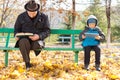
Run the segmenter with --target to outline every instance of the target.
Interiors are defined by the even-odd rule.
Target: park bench
[[[78,63],[78,55],[79,51],[84,50],[80,47],[81,48],[76,48],[75,45],[75,35],[80,35],[78,34],[82,31],[80,30],[70,30],[56,29],[51,29],[51,34],[59,34],[57,35],[62,34],[67,34],[71,35],[71,46],[69,47],[64,48],[62,47],[46,47],[42,50],[53,51],[71,51],[75,52],[75,56],[73,57],[75,57],[74,61],[76,62],[74,63]],[[3,47],[1,42],[0,44],[0,50],[3,50],[5,53],[5,66],[8,66],[8,54],[10,50],[19,50],[19,48],[10,47],[9,45],[11,38],[14,38],[14,34],[12,33],[14,33],[14,29],[12,28],[0,28],[0,39],[5,38],[6,42],[5,40],[5,44]],[[5,35],[2,35],[3,34]],[[15,41],[14,42],[15,44]]]

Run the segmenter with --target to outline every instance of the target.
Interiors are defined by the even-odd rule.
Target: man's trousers
[[[37,55],[42,51],[38,50],[40,51],[36,51],[36,49],[41,49],[41,48],[38,42],[36,41],[32,41],[28,38],[21,38],[18,43],[19,44],[19,48],[22,55],[23,59],[25,62],[26,63],[30,62],[30,58],[29,53],[30,55],[30,50],[34,50],[34,51],[37,57]]]

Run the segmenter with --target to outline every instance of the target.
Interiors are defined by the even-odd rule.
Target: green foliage
[[[80,20],[76,21],[76,29],[84,30],[83,29],[85,28],[86,22],[85,17],[84,16],[80,16],[82,17],[82,20]],[[82,14],[81,13],[81,15],[82,15]]]
[[[95,15],[97,17],[98,21],[98,25],[106,35],[107,33],[107,22],[106,18],[105,7],[101,6],[100,4],[100,0],[94,0],[95,3],[91,4],[90,7],[89,7],[83,12],[82,19],[79,23],[77,23],[76,27],[77,25],[77,29],[79,25],[80,26],[79,29],[84,29],[85,25],[86,25],[86,21],[89,15]]]
[[[85,24],[82,20],[77,22],[76,23],[76,29],[78,29],[83,30],[85,26]]]
[[[57,43],[58,37],[59,35],[54,34],[56,35],[51,35],[51,36],[45,39],[45,41],[46,43],[52,45],[50,44],[54,44]]]
[[[113,27],[112,28],[111,33],[112,37],[112,41],[117,41],[117,43],[120,39],[120,30],[119,32],[120,28],[120,24],[119,26],[117,25]]]
[[[111,28],[112,26],[111,31],[112,37],[112,41],[116,41],[119,42],[120,40],[120,30],[119,32],[120,28],[120,14],[119,16],[120,9],[120,5],[118,4],[117,6],[113,7],[112,8],[111,14],[112,12],[111,17],[112,17],[111,20]]]
[[[99,0],[93,0],[96,2],[90,6],[87,10],[90,11],[90,14],[95,15],[97,17],[98,21],[98,25],[106,35],[107,31],[107,22],[106,17],[105,8],[103,7],[99,4]]]

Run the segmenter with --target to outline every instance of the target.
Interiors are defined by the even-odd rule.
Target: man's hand
[[[33,41],[35,41],[39,39],[39,35],[37,34],[32,35],[34,36],[29,36],[29,38]]]
[[[19,39],[19,37],[15,37],[15,40],[18,41]]]
[[[100,40],[102,38],[100,36],[96,36],[95,39]]]

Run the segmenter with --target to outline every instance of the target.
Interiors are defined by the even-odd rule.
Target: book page
[[[34,34],[32,33],[24,33],[24,35],[32,36]]]
[[[86,38],[87,37],[94,38],[95,36],[99,36],[99,34],[97,33],[85,33]]]
[[[32,33],[18,33],[17,32],[16,37],[25,36],[32,36],[34,34]]]

